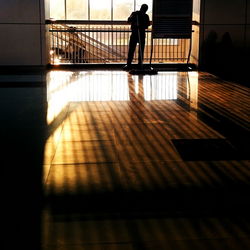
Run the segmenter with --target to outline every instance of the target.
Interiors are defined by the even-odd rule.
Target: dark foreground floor
[[[61,71],[57,70],[42,74],[13,74],[0,76],[1,92],[1,126],[4,197],[3,225],[5,242],[4,249],[17,249],[21,247],[27,249],[40,250],[135,250],[216,249],[220,250],[237,249],[250,249],[249,193],[250,189],[249,130],[250,97],[248,88],[231,82],[225,81],[205,73],[168,71],[152,76],[132,76],[125,72],[104,70],[96,71]]]

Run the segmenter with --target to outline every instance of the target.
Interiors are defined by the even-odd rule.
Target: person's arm
[[[150,25],[150,20],[148,14],[147,16],[146,27],[145,27],[147,30]]]
[[[127,22],[130,23],[132,22],[132,17],[133,13],[130,13],[132,14],[128,17]]]
[[[136,14],[136,12],[132,12],[127,21],[128,23],[132,23],[134,21]]]

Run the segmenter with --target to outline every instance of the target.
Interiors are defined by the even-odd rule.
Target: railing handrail
[[[100,25],[131,25],[125,20],[115,20],[111,21],[107,20],[63,20],[47,19],[45,22],[45,24],[80,24],[78,25],[83,24]],[[192,23],[192,25],[199,25],[200,23],[196,21],[193,20]],[[152,25],[152,21],[150,21],[150,25]]]
[[[93,20],[87,21],[89,20],[58,20],[48,19],[44,22],[47,24],[79,24],[79,25],[83,24],[100,25],[131,25],[126,21],[107,21],[97,20]]]

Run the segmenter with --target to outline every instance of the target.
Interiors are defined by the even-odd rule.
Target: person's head
[[[148,5],[146,4],[142,4],[140,10],[141,11],[145,13],[146,13],[146,12],[148,9]]]

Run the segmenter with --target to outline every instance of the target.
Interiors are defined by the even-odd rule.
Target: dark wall
[[[1,50],[0,55],[0,66],[42,66],[48,63],[46,36],[46,31],[45,18],[48,17],[48,12],[49,6],[48,4],[49,0],[7,0],[9,1],[0,0],[0,31],[1,35],[0,44]]]
[[[250,30],[249,26],[250,20],[250,0],[208,0],[204,0],[201,2],[200,31],[200,44],[199,65],[200,69],[213,73],[226,79],[234,80],[234,81],[249,85],[249,81],[247,78],[247,66],[250,54]]]
[[[3,187],[2,194],[2,210],[3,242],[4,245],[2,249],[19,249],[22,245],[27,250],[40,250],[41,224],[43,193],[42,183],[43,179],[43,166],[44,150],[46,139],[46,132],[47,124],[46,120],[47,112],[46,86],[42,75],[24,75],[18,74],[14,75],[12,71],[12,75],[2,76],[0,82],[0,110],[1,114],[0,119],[1,155],[1,171],[2,169],[1,182]],[[29,81],[32,77],[37,80],[34,82]]]

